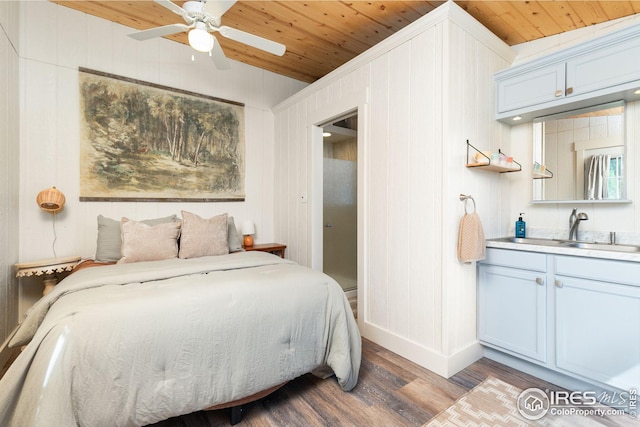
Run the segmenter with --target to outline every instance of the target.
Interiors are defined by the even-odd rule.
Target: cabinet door
[[[628,40],[580,56],[567,62],[566,69],[566,76],[567,96],[573,96],[640,80],[640,39],[633,38]]]
[[[546,362],[546,290],[544,273],[537,273],[532,271],[480,264],[478,268],[478,334],[480,342],[505,350],[522,355],[541,362]]]
[[[623,285],[565,276],[557,276],[555,285],[556,317],[556,364],[558,368],[624,390],[640,386],[640,287]]]
[[[496,80],[497,88],[497,105],[498,113],[503,113],[534,105],[540,104],[554,100],[560,97],[564,96],[565,80],[565,63],[563,62],[530,71],[522,74],[519,74],[503,79]]]

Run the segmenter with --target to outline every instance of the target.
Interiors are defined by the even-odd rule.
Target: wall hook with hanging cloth
[[[476,208],[476,206],[475,201],[471,195],[468,195],[460,194],[460,201],[462,201],[464,202],[464,206],[465,214],[468,214],[467,208],[468,203],[467,203],[470,199],[473,203],[473,211],[475,214]]]
[[[460,194],[460,200],[464,202],[464,209],[465,213],[460,222],[458,241],[458,258],[460,262],[468,263],[485,259],[485,238],[480,218],[476,211],[476,203],[474,198],[470,195]],[[469,199],[473,204],[473,211],[470,213],[468,209]]]

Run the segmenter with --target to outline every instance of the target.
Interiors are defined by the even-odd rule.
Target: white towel
[[[458,244],[458,258],[460,262],[467,263],[485,259],[485,239],[483,230],[479,215],[475,213],[465,214],[462,218],[460,224]]]

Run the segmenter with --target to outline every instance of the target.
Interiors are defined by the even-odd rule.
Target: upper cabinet
[[[640,59],[640,23],[589,41],[528,63],[513,67],[495,74],[496,90],[496,119],[509,124],[515,124],[530,121],[537,117],[611,101],[624,99],[630,101],[640,99]],[[513,118],[520,116],[520,121],[513,122]]]
[[[640,79],[640,37],[629,39],[624,39],[584,53],[566,62],[566,86],[565,95],[569,97],[594,92],[606,88],[615,88],[630,82],[637,84]]]
[[[502,115],[510,116],[511,112],[532,107],[553,101],[557,98],[564,96],[565,90],[565,63],[560,63],[530,70],[526,72],[520,73],[501,79],[496,76],[498,119]]]

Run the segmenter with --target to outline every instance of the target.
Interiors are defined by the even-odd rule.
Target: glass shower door
[[[342,160],[325,157],[323,179],[324,190],[323,219],[323,271],[339,283],[345,291],[354,290],[357,286],[357,161]]]

